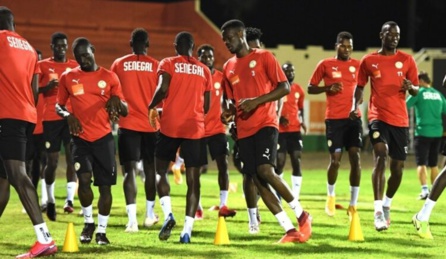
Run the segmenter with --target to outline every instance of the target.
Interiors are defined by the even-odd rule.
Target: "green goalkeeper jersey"
[[[408,110],[412,107],[416,108],[415,109],[415,120],[416,118],[415,136],[432,137],[440,137],[443,135],[443,131],[442,114],[446,114],[446,100],[442,94],[434,88],[430,87],[420,87],[419,93],[415,96],[407,96],[406,103]]]

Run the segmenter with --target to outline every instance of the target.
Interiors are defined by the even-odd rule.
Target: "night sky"
[[[333,49],[337,33],[341,31],[348,31],[352,33],[354,38],[354,48],[361,51],[369,47],[380,47],[379,33],[383,23],[392,20],[399,24],[401,31],[401,38],[399,47],[410,48],[416,51],[425,47],[446,48],[446,0],[348,0],[344,1],[340,0],[239,0],[201,0],[201,9],[219,28],[225,21],[235,18],[242,20],[246,26],[259,27],[263,32],[262,40],[268,49],[281,44],[291,44],[298,48],[305,48],[309,45],[317,45],[322,46],[326,49]]]

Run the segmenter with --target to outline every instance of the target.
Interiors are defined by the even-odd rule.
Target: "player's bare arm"
[[[37,105],[38,99],[39,89],[38,91],[39,87],[38,85],[39,79],[39,78],[38,74],[34,74],[32,79],[31,86],[34,98],[35,104]]]
[[[354,106],[351,112],[350,113],[349,118],[353,120],[359,118],[358,107],[362,102],[363,100],[363,91],[364,87],[362,86],[357,86],[355,90],[354,97]]]
[[[59,80],[54,78],[50,80],[46,86],[42,87],[40,87],[38,91],[40,92],[38,93],[45,93],[49,91],[50,90],[51,90],[59,85]]]
[[[56,113],[63,118],[67,120],[67,123],[69,127],[70,134],[74,136],[79,136],[83,131],[80,121],[72,114],[68,111],[64,105],[56,104]]]
[[[418,94],[419,88],[418,86],[414,86],[411,81],[407,79],[403,79],[402,88],[401,92],[402,91],[404,92],[408,91],[410,95],[415,96]]]
[[[210,91],[206,91],[204,94],[204,114],[207,114],[209,110],[210,106]]]
[[[249,113],[260,105],[265,103],[274,101],[278,100],[289,93],[290,91],[290,86],[288,81],[284,81],[286,82],[280,82],[276,88],[272,91],[266,94],[253,98],[248,98],[240,100],[239,105],[238,104],[239,109],[245,113]]]
[[[328,86],[321,86],[311,85],[313,84],[308,85],[308,89],[307,90],[308,94],[314,94],[327,93],[331,95],[333,95],[339,93],[341,90],[342,92],[342,84],[341,82],[337,82],[333,84]]]
[[[149,111],[149,121],[152,127],[156,129],[156,121],[159,117],[158,111],[156,110],[156,106],[165,98],[170,85],[171,79],[171,75],[167,73],[162,73],[158,78],[158,84],[151,102],[148,107]]]
[[[234,119],[236,112],[236,108],[234,104],[234,101],[228,99],[224,96],[222,104],[222,108],[221,121],[226,125],[230,124],[229,123],[234,121]]]

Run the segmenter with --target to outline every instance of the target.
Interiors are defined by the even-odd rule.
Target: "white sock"
[[[428,198],[427,198],[422,208],[418,213],[417,215],[417,219],[421,221],[429,221],[431,213],[436,203],[437,202],[432,200]]]
[[[106,233],[107,224],[108,224],[109,215],[105,216],[100,214],[98,214],[98,227],[96,232],[99,233]]]
[[[126,211],[128,215],[128,222],[129,224],[133,223],[137,223],[137,219],[136,214],[137,209],[136,204],[130,204],[126,205]]]
[[[356,206],[357,204],[359,193],[360,187],[358,186],[350,186],[350,195],[351,197],[350,202],[350,206]]]
[[[333,196],[331,197],[335,196],[335,184],[331,185],[327,183],[327,195],[329,196]]]
[[[67,185],[67,200],[72,201],[73,203],[75,194],[77,184],[76,182],[68,182]]]
[[[185,234],[189,234],[189,237],[191,237],[191,233],[193,228],[194,220],[194,218],[192,217],[186,216],[185,219],[185,221],[183,229],[180,235],[182,238]]]
[[[171,199],[170,196],[164,196],[159,199],[164,215],[164,219],[165,221],[168,217],[170,213],[172,213],[171,203]]]
[[[251,225],[258,225],[259,223],[257,219],[257,208],[248,208],[248,210],[247,208],[248,212],[249,224]]]
[[[152,201],[146,200],[146,217],[153,219],[155,218],[154,210],[155,202],[156,201]]]
[[[383,213],[383,204],[382,200],[375,200],[374,203],[374,209],[375,215],[378,211],[379,212]]]
[[[293,193],[296,199],[299,199],[300,195],[302,180],[302,176],[291,176],[292,188]]]
[[[220,190],[220,203],[219,208],[221,208],[226,205],[228,197],[228,190]]]
[[[93,214],[93,212],[92,205],[87,206],[89,207],[82,207],[83,214],[84,218],[84,223],[94,223]]]
[[[144,170],[142,160],[139,160],[136,164],[137,171],[138,170],[143,171]]]
[[[46,204],[48,199],[47,191],[46,187],[46,183],[44,178],[41,178],[41,204]]]
[[[53,184],[47,185],[46,184],[47,196],[48,194],[47,198],[47,202],[49,203],[53,203],[54,205],[55,201],[54,190],[55,182],[51,183]]]
[[[299,218],[303,212],[303,209],[299,201],[296,198],[289,203],[290,208],[294,211],[296,218]]]
[[[383,205],[381,206],[386,207],[390,208],[391,206],[392,198],[390,198],[386,196],[385,197],[383,201]]]
[[[284,211],[282,211],[275,215],[275,216],[281,227],[287,232],[292,229],[296,229],[295,228],[292,223],[290,219]]]
[[[34,228],[37,238],[38,242],[42,243],[43,244],[47,244],[51,243],[52,239],[47,226],[45,222],[43,222],[43,223],[35,225],[34,224]]]

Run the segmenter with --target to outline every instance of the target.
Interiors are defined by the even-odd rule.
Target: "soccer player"
[[[353,37],[351,33],[343,31],[338,33],[335,44],[336,56],[324,59],[320,61],[314,71],[309,83],[308,90],[308,94],[318,94],[325,93],[327,101],[325,117],[327,146],[330,153],[330,162],[327,171],[327,197],[325,211],[328,216],[335,216],[335,187],[344,147],[347,150],[350,164],[350,202],[348,210],[349,215],[355,212],[359,193],[361,172],[360,161],[360,150],[362,146],[362,123],[360,117],[360,112],[358,109],[358,117],[349,118],[351,109],[353,105],[353,97],[357,83],[357,77],[359,66],[359,61],[351,57],[353,46]],[[324,85],[318,86],[322,80]]]
[[[275,173],[274,168],[276,164],[278,132],[278,118],[275,101],[289,93],[289,83],[278,62],[270,52],[263,50],[249,47],[247,43],[244,24],[239,20],[229,20],[221,26],[222,38],[229,51],[235,55],[224,64],[222,85],[230,105],[223,110],[222,119],[227,122],[236,119],[239,150],[244,172],[251,175],[265,204],[274,215],[286,233],[279,241],[279,243],[296,242],[305,242],[311,237],[311,216],[303,210],[299,202],[293,195],[287,184]],[[298,232],[269,186],[279,193],[282,198],[288,203],[295,214],[299,224]]]
[[[358,84],[355,91],[353,108],[350,114],[350,119],[355,119],[359,116],[357,108],[363,98],[363,89],[370,78],[371,84],[371,92],[368,115],[369,125],[369,134],[374,153],[374,167],[372,175],[372,181],[374,196],[374,224],[377,231],[387,230],[390,224],[390,210],[392,199],[398,189],[402,179],[403,170],[408,148],[408,128],[409,124],[406,103],[406,92],[414,96],[418,94],[418,74],[416,64],[412,56],[397,49],[400,38],[400,29],[396,22],[388,21],[382,25],[380,34],[381,48],[376,52],[364,56],[361,61],[358,76]],[[383,197],[385,189],[385,171],[387,164],[387,156],[390,156],[390,175],[385,197]]]
[[[209,110],[205,118],[205,138],[204,140],[209,149],[212,159],[216,161],[218,172],[218,180],[220,192],[219,216],[232,217],[236,215],[236,211],[231,209],[226,206],[228,197],[229,180],[228,165],[228,141],[225,134],[225,126],[220,119],[222,99],[223,92],[221,88],[222,73],[214,68],[214,48],[209,45],[202,45],[197,50],[198,59],[210,69],[212,76],[212,87],[210,92],[211,100]],[[197,214],[198,218],[202,217],[202,207],[200,212],[200,204],[196,214]]]
[[[67,37],[64,33],[56,32],[51,37],[51,49],[53,53],[52,57],[39,61],[39,66],[41,71],[39,85],[39,93],[43,94],[45,104],[43,115],[43,130],[45,145],[47,156],[47,163],[44,169],[45,182],[47,193],[47,206],[46,211],[48,218],[52,221],[56,221],[56,216],[55,197],[54,192],[56,173],[61,145],[63,142],[65,153],[66,163],[67,195],[64,207],[64,212],[71,213],[74,211],[73,202],[77,184],[76,174],[73,167],[70,141],[71,139],[67,122],[56,114],[55,109],[56,100],[58,92],[59,78],[62,73],[78,66],[75,60],[69,59],[67,57],[68,41]],[[66,109],[71,110],[71,106],[68,104]]]
[[[30,179],[27,175],[25,167],[26,145],[37,121],[37,114],[35,105],[37,100],[38,84],[38,76],[37,53],[25,39],[15,32],[14,17],[12,11],[4,6],[0,6],[0,123],[0,159],[2,163],[0,171],[0,217],[8,203],[10,192],[10,184],[14,187],[34,227],[37,239],[35,243],[27,253],[18,256],[15,258],[30,258],[53,255],[57,252],[57,247],[49,232],[48,228],[42,217],[39,205],[37,193]]]
[[[121,165],[123,165],[125,171],[123,185],[126,203],[126,208],[128,216],[128,223],[125,232],[138,232],[136,200],[137,192],[136,181],[137,163],[142,158],[144,173],[146,177],[144,183],[146,198],[146,214],[144,226],[149,227],[159,222],[153,211],[156,193],[156,175],[154,161],[154,154],[157,132],[150,124],[147,118],[147,108],[152,98],[156,88],[157,72],[159,61],[146,54],[149,47],[149,39],[147,31],[142,28],[136,28],[131,35],[130,43],[133,53],[126,55],[115,60],[110,69],[117,74],[122,86],[122,91],[129,108],[129,112],[128,116],[120,119],[119,124],[118,139],[119,157]]]
[[[164,215],[164,222],[159,234],[159,240],[166,240],[170,237],[172,228],[175,226],[176,222],[172,213],[170,194],[170,187],[167,177],[169,162],[175,160],[177,150],[181,147],[181,152],[185,162],[187,189],[184,227],[180,235],[180,243],[190,243],[194,221],[200,197],[200,167],[207,163],[205,143],[203,139],[205,132],[205,115],[209,109],[212,78],[209,68],[193,57],[194,40],[192,35],[188,32],[183,31],[176,35],[174,43],[175,49],[178,55],[161,60],[158,70],[158,85],[153,98],[148,108],[152,126],[156,127],[155,121],[158,115],[155,107],[163,100],[163,109],[160,121],[160,132],[155,151],[156,160],[156,171],[161,176],[157,186],[161,205]]]
[[[246,38],[248,45],[252,48],[257,48],[261,49],[263,45],[263,44],[261,41],[261,36],[263,35],[262,31],[258,28],[252,27],[247,27],[246,30]]]
[[[443,130],[442,115],[446,114],[446,101],[442,94],[431,86],[431,80],[428,74],[424,72],[420,72],[418,76],[420,89],[418,95],[414,96],[408,96],[406,100],[407,110],[414,106],[416,122],[414,144],[418,178],[421,185],[421,192],[418,198],[424,200],[428,197],[429,193],[427,182],[427,165],[430,169],[430,181],[432,185],[438,174],[438,155],[440,151],[440,147]]]
[[[282,65],[282,69],[284,72],[290,85],[290,93],[283,98],[283,105],[279,119],[279,129],[277,157],[277,164],[276,173],[283,179],[283,171],[286,161],[287,152],[290,155],[292,170],[291,180],[293,193],[295,198],[299,199],[302,181],[301,163],[300,162],[303,145],[302,140],[301,127],[306,133],[306,126],[304,122],[304,102],[305,94],[303,88],[298,84],[293,82],[295,75],[295,69],[292,63],[287,62]]]
[[[62,74],[59,83],[59,89],[56,107],[57,113],[67,121],[72,136],[73,148],[73,163],[79,180],[78,195],[82,208],[85,224],[80,236],[80,243],[90,243],[95,229],[92,204],[93,200],[93,192],[91,188],[91,183],[98,187],[99,191],[98,208],[98,228],[95,238],[97,244],[106,245],[110,243],[106,235],[106,229],[110,213],[112,202],[111,186],[116,184],[117,175],[115,157],[115,145],[110,120],[116,123],[120,115],[125,117],[128,112],[127,105],[123,99],[120,82],[116,74],[96,64],[94,53],[96,48],[85,38],[77,38],[72,45],[73,53],[79,66]],[[69,99],[72,106],[72,113],[65,107]]]

